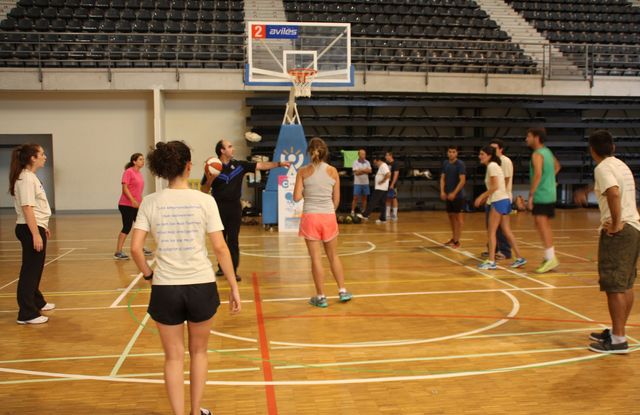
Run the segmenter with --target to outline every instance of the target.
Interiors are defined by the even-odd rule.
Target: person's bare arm
[[[339,206],[340,202],[340,178],[337,172],[338,171],[334,169],[334,175],[335,183],[333,189],[332,199],[334,207],[334,210],[337,210]]]
[[[306,168],[302,168],[300,171],[299,169],[296,179],[295,187],[294,188],[293,199],[296,203],[303,199],[304,179],[304,169]]]
[[[554,167],[555,175],[557,175],[561,168],[561,166],[558,160],[554,156]]]
[[[132,204],[133,207],[138,208],[139,206],[139,202],[134,198],[129,189],[127,184],[126,183],[122,183],[122,191]]]
[[[143,276],[149,276],[153,274],[152,270],[149,266],[145,258],[143,250],[145,240],[148,233],[143,230],[134,228],[133,231],[131,241],[131,255],[134,261],[140,272],[142,272]]]
[[[533,176],[531,180],[528,204],[529,210],[532,210],[533,206],[533,198],[541,180],[543,163],[544,159],[543,156],[535,152],[532,156]]]
[[[455,189],[446,197],[450,200],[454,200],[459,192],[463,189],[466,183],[466,175],[464,174],[460,174],[459,177],[459,182]]]
[[[607,203],[611,214],[611,221],[605,224],[605,228],[608,235],[612,235],[617,233],[622,230],[624,225],[621,220],[621,196],[620,191],[618,186],[612,186],[607,189],[604,193],[607,199]]]

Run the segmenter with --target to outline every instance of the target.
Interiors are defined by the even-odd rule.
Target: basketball
[[[205,161],[205,168],[207,169],[209,173],[213,175],[219,175],[222,169],[222,164],[220,160],[216,157],[211,157]]]

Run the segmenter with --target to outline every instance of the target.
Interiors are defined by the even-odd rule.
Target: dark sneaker
[[[451,246],[453,245],[455,241],[452,239],[451,239],[446,242],[442,244],[446,246]]]
[[[310,298],[309,303],[310,304],[317,307],[324,308],[328,307],[328,303],[326,297],[320,297],[314,296]]]
[[[611,338],[609,337],[600,342],[591,343],[589,346],[589,350],[599,353],[620,354],[624,354],[628,353],[628,342],[624,341],[626,342],[616,344],[612,344]]]
[[[236,278],[235,276],[237,282],[240,282],[242,280],[240,276],[236,274]]]
[[[339,300],[342,302],[346,302],[351,300],[352,299],[352,295],[350,292],[346,291],[342,292],[339,292]]]
[[[113,257],[114,259],[123,260],[128,260],[129,258],[129,256],[128,256],[122,252],[116,252]]]
[[[145,248],[143,248],[144,257],[145,256],[152,256],[153,254],[153,252],[152,251]]]
[[[224,272],[220,269],[218,269],[215,274],[218,277],[224,276]]]
[[[461,245],[459,241],[453,241],[449,246],[454,249],[456,249],[460,248]]]
[[[487,251],[483,251],[482,253],[481,251],[480,257],[483,259],[488,259],[489,257],[489,252]]]
[[[212,415],[212,412],[207,409],[203,408],[200,408],[200,414],[203,415]]]
[[[606,329],[599,333],[595,332],[594,332],[590,334],[589,339],[594,341],[601,342],[611,337],[611,333],[609,329]]]

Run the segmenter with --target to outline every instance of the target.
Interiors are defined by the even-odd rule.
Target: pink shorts
[[[334,213],[307,213],[302,215],[299,228],[299,236],[300,236],[308,240],[320,240],[324,242],[329,242],[338,236],[339,232],[336,216]]]

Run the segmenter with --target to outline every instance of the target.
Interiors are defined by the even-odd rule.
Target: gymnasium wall
[[[153,91],[135,92],[0,92],[0,134],[49,134],[53,136],[55,204],[58,211],[97,210],[116,210],[121,190],[120,180],[124,165],[135,151],[145,153],[154,141]],[[184,139],[194,150],[194,171],[191,178],[198,178],[201,173],[201,166],[207,155],[212,154],[216,137],[227,137],[237,146],[236,157],[240,158],[248,154],[243,138],[245,121],[243,107],[244,97],[239,94],[189,93],[171,94],[167,92],[164,96],[164,115],[165,137]],[[146,180],[145,194],[155,191],[155,182],[146,167],[143,171]]]

